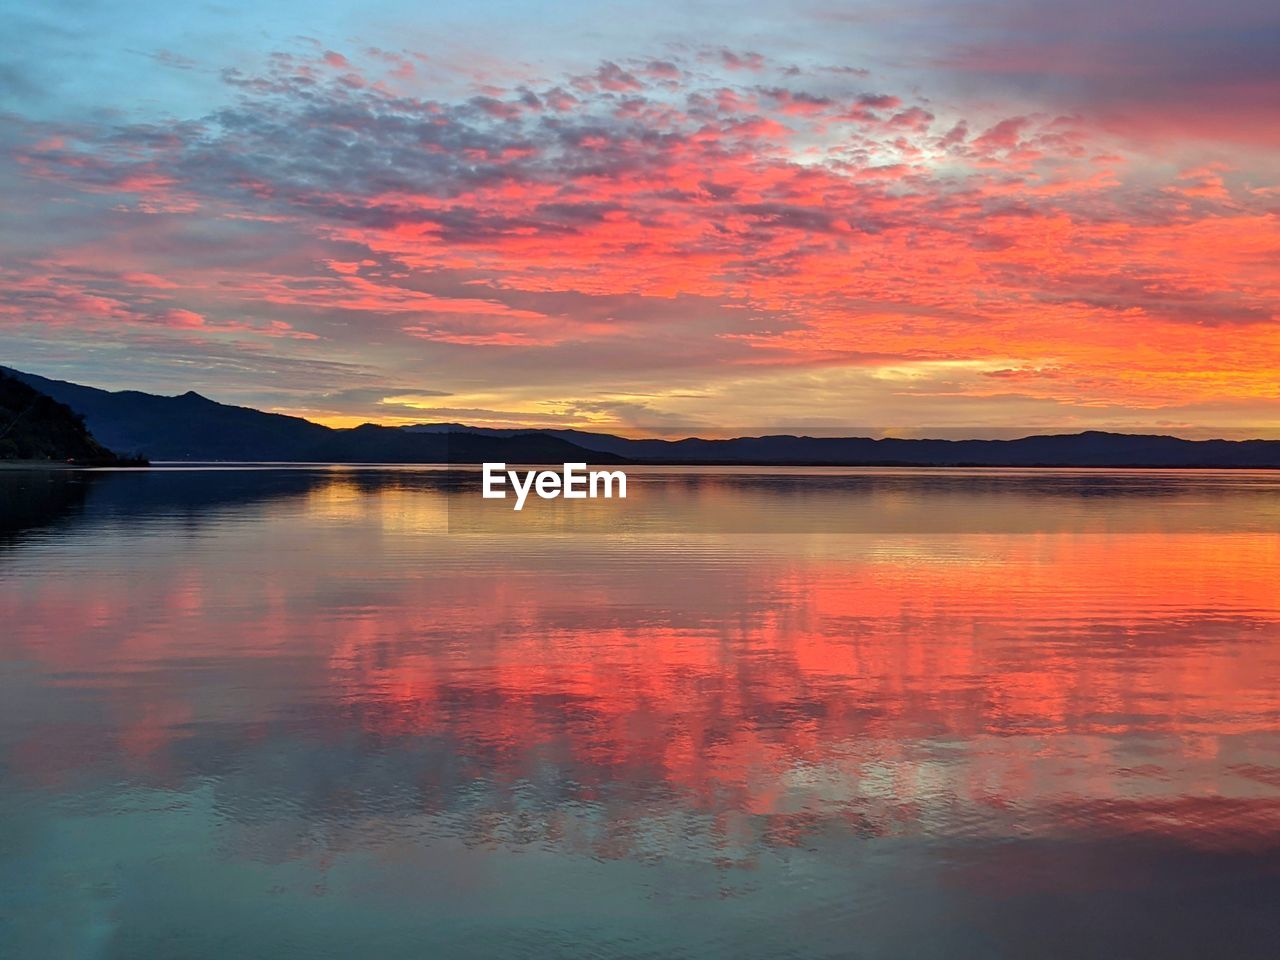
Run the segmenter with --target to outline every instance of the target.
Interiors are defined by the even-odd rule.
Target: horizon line
[[[795,439],[893,441],[962,443],[967,442],[1010,442],[1051,437],[1077,437],[1089,435],[1168,439],[1189,443],[1223,442],[1228,443],[1280,443],[1280,424],[1275,437],[1253,435],[1238,437],[1215,435],[1189,437],[1151,427],[1129,429],[1046,425],[1024,427],[996,426],[914,427],[921,435],[908,436],[877,428],[849,426],[776,426],[733,428],[691,424],[687,426],[589,423],[541,424],[503,422],[471,423],[455,420],[423,420],[404,418],[399,422],[364,420],[357,417],[328,418],[351,422],[335,423],[278,408],[265,408],[221,401],[193,389],[171,394],[154,393],[136,388],[111,389],[31,372],[0,362],[0,370],[111,394],[133,393],[172,401],[190,395],[222,407],[250,410],[262,414],[292,418],[338,432],[369,427],[393,430],[422,430],[428,428],[453,428],[463,431],[479,431],[547,433],[568,431],[616,437],[624,440],[675,443],[683,441],[722,442],[786,437]],[[940,433],[965,434],[973,433],[1004,434],[999,436],[945,436]],[[1188,426],[1184,428],[1203,432],[1213,428]]]

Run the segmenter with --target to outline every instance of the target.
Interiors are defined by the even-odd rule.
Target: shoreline
[[[152,465],[148,463],[83,463],[48,460],[0,460],[0,470],[14,471],[29,470],[46,470],[53,471],[103,469],[144,469]]]
[[[79,465],[57,461],[27,460],[0,460],[0,470],[57,470],[76,469]]]
[[[991,470],[1100,472],[1105,471],[1185,471],[1280,472],[1280,466],[1229,464],[1085,464],[1051,463],[1024,464],[1010,463],[944,463],[870,462],[841,463],[817,461],[637,461],[605,464],[614,468],[637,469],[705,469],[768,470],[791,469],[854,470],[980,471]],[[315,468],[373,469],[423,469],[480,471],[485,465],[481,462],[338,461],[169,460],[146,463],[96,464],[33,460],[0,460],[0,471],[147,470],[233,470],[237,469],[288,470]],[[513,461],[511,465],[529,467],[564,466],[559,463],[535,461]]]

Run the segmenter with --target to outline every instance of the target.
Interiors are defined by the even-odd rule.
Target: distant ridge
[[[821,465],[1071,467],[1163,467],[1280,468],[1280,441],[1187,440],[1171,436],[1127,434],[1092,431],[1073,434],[1040,435],[1011,440],[976,440],[833,438],[782,435],[722,440],[630,440],[571,431],[557,431],[553,433],[588,449],[614,453],[638,461],[657,460],[682,463],[800,464]]]
[[[512,463],[556,463],[586,461],[595,463],[880,466],[958,466],[1164,468],[1280,468],[1280,441],[1187,440],[1171,436],[1124,434],[1092,431],[1001,440],[878,439],[862,437],[828,438],[782,435],[715,440],[692,438],[678,440],[632,439],[577,430],[496,429],[454,424],[424,424],[400,428],[368,424],[349,429],[334,429],[299,418],[218,403],[191,391],[172,398],[134,391],[113,392],[0,368],[77,412],[100,442],[115,449],[136,450],[154,460],[402,463],[506,461]]]

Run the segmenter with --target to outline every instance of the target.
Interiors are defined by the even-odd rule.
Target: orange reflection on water
[[[338,478],[296,498],[245,507],[187,529],[169,523],[14,549],[1,588],[13,628],[0,651],[5,661],[32,663],[33,681],[66,707],[28,717],[5,759],[24,778],[54,784],[104,766],[150,782],[175,783],[192,774],[190,753],[211,736],[235,766],[274,741],[339,749],[356,737],[376,753],[445,743],[450,766],[416,769],[414,787],[423,809],[448,810],[470,782],[506,825],[518,792],[550,778],[560,795],[605,807],[615,831],[599,845],[639,843],[630,830],[649,808],[671,801],[713,817],[723,838],[752,834],[789,844],[828,820],[875,834],[1036,834],[1089,829],[1186,834],[1211,845],[1273,835],[1280,824],[1280,610],[1278,538],[1254,532],[810,533],[792,535],[635,533],[628,536],[446,535],[444,494],[401,486],[369,490]],[[561,808],[541,826],[548,836],[572,835],[574,814]],[[333,785],[332,803],[350,803],[355,784]],[[482,837],[494,824],[477,815],[471,826]]]

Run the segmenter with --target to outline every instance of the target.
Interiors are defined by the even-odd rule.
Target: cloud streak
[[[1275,405],[1280,191],[1264,169],[1220,161],[1170,169],[1115,133],[1108,116],[1011,106],[1004,115],[882,86],[857,69],[802,69],[759,53],[716,48],[678,56],[606,59],[588,71],[479,87],[458,77],[455,96],[429,95],[406,55],[328,49],[274,56],[264,71],[225,70],[226,103],[208,115],[167,123],[26,123],[9,152],[18,175],[38,193],[32,210],[59,209],[56,227],[16,245],[0,296],[0,322],[12,331],[60,326],[82,338],[146,328],[349,358],[386,370],[388,385],[445,370],[438,387],[463,399],[480,392],[544,398],[586,410],[606,380],[583,369],[604,356],[627,358],[625,393],[646,393],[654,410],[705,415],[686,396],[713,380],[724,404],[750,378],[777,378],[810,391],[809,406],[866,422],[875,415],[846,408],[810,371],[841,369],[879,383],[895,413],[943,395],[984,403],[1000,393],[1012,419],[1044,402],[1070,412],[1248,404],[1262,416]],[[321,392],[367,402],[368,394],[330,383]],[[876,371],[914,365],[921,377],[895,380]],[[989,47],[958,66],[997,62]]]

